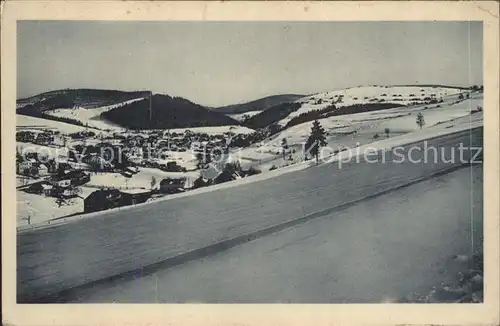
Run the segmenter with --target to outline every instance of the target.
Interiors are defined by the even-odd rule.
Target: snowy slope
[[[439,104],[402,107],[391,109],[347,115],[335,116],[319,119],[319,121],[326,131],[332,135],[354,132],[360,133],[368,130],[372,133],[384,133],[385,128],[389,128],[391,133],[405,133],[414,131],[420,128],[416,124],[416,114],[421,111],[424,116],[427,127],[456,118],[469,115],[471,110],[483,105],[483,98],[473,98],[455,104],[448,102],[444,102]],[[310,133],[311,122],[307,122],[292,127],[285,130],[280,133],[278,139],[286,138],[290,138],[289,142],[294,143],[297,138],[302,138]]]
[[[53,116],[74,119],[79,121],[84,124],[86,124],[90,127],[103,130],[111,130],[116,132],[125,130],[125,128],[112,123],[100,117],[101,114],[115,108],[135,102],[143,99],[142,97],[127,101],[107,106],[96,108],[87,108],[81,107],[58,109],[47,111],[46,114]]]
[[[34,129],[32,130],[54,129],[66,134],[90,130],[97,133],[100,131],[95,129],[67,123],[57,121],[17,114],[16,117],[16,125],[18,128],[18,130],[27,130]]]
[[[230,117],[238,121],[242,121],[246,119],[256,115],[262,112],[263,111],[256,110],[258,111],[251,111],[239,114],[226,114]]]
[[[357,104],[374,103],[393,103],[403,105],[408,105],[417,102],[423,103],[425,98],[438,100],[453,96],[466,91],[462,89],[446,87],[396,86],[363,86],[320,93],[305,97],[295,101],[302,104],[301,108],[279,121],[280,126],[284,126],[293,118],[310,111],[323,109],[333,104],[338,108]]]
[[[443,98],[443,103],[424,105],[413,105],[383,110],[329,117],[318,120],[325,130],[328,143],[331,148],[343,147],[352,148],[359,144],[366,144],[374,142],[376,135],[382,139],[387,137],[384,131],[388,128],[390,138],[420,130],[416,123],[416,117],[419,112],[423,114],[425,122],[424,131],[430,127],[437,126],[453,126],[456,119],[475,121],[482,120],[482,113],[476,113],[471,115],[471,111],[483,106],[483,95],[477,93],[472,95],[471,99],[458,102],[456,97]],[[297,152],[293,155],[293,161],[301,160],[302,146],[306,141],[310,133],[312,122],[308,121],[288,128],[276,134],[262,142],[243,149],[238,152],[239,157],[243,159],[242,163],[250,165],[257,165],[263,170],[268,170],[272,165],[279,166],[291,162],[283,162],[281,153],[281,141],[285,138],[290,148],[294,148]]]

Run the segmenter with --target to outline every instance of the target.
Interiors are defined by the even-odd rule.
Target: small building
[[[16,141],[22,142],[26,142],[26,143],[30,142],[34,142],[35,138],[35,133],[34,133],[30,131],[18,131],[16,134]]]
[[[151,199],[151,191],[144,189],[129,189],[125,190],[121,190],[122,200],[121,202],[123,206],[129,205],[133,205],[146,202],[150,197]]]
[[[54,191],[54,189],[53,185],[49,184],[42,184],[42,193],[46,196],[52,196]]]
[[[28,159],[18,164],[18,173],[19,173],[23,174],[25,170],[29,170],[31,171],[35,166],[36,168],[37,161],[34,159]]]
[[[49,169],[47,165],[45,164],[40,164],[38,167],[38,175],[41,176],[45,176],[49,175]]]
[[[101,189],[91,193],[91,194],[84,199],[84,212],[86,213],[100,211],[109,209],[121,206],[122,198],[121,192],[117,189]]]
[[[70,179],[71,181],[71,185],[75,186],[79,186],[84,184],[90,181],[90,175],[87,173],[81,170],[72,170],[70,171],[65,173],[64,176],[65,179]]]
[[[71,186],[71,179],[62,177],[57,177],[53,179],[52,180],[52,185],[58,188],[67,188]]]
[[[213,180],[214,183],[217,184],[223,183],[235,180],[241,177],[236,173],[232,173],[226,170],[225,170],[216,177]]]
[[[26,193],[37,194],[42,194],[44,189],[44,185],[46,185],[46,183],[42,182],[37,182],[30,185],[24,190]]]
[[[41,182],[37,182],[32,184],[24,190],[28,193],[35,194],[49,196],[53,196],[54,192],[54,186],[48,183],[48,182],[43,181]]]
[[[77,188],[61,188],[59,194],[64,198],[73,198],[78,197],[79,193]]]
[[[42,145],[48,145],[54,142],[54,136],[52,133],[42,132],[37,135],[35,141],[33,141],[37,144]]]
[[[159,168],[164,171],[169,172],[185,172],[186,170],[185,168],[179,165],[178,165],[176,161],[169,161],[165,164],[160,164]]]
[[[161,193],[165,193],[169,194],[182,192],[185,191],[186,179],[187,178],[165,178],[160,182],[159,189]]]

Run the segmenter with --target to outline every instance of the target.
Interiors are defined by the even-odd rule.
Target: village
[[[241,134],[223,133],[215,134],[197,133],[187,130],[182,133],[164,131],[117,133],[110,133],[87,130],[65,134],[53,128],[18,127],[16,135],[17,146],[16,161],[18,194],[25,197],[27,203],[22,222],[29,225],[33,222],[33,215],[37,216],[37,222],[52,220],[78,214],[98,211],[150,201],[169,195],[233,180],[261,172],[252,166],[244,170],[238,161],[231,162],[230,148],[238,145],[246,136]],[[42,204],[44,210],[51,210],[50,214],[41,214]],[[32,208],[38,200],[40,208]],[[51,200],[51,205],[47,205],[47,200]]]

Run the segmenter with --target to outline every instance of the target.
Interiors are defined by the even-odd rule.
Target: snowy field
[[[141,97],[141,98],[134,99],[127,101],[107,106],[100,107],[96,108],[85,108],[81,107],[69,108],[64,108],[52,110],[45,112],[49,115],[57,117],[68,118],[73,119],[79,121],[85,125],[86,124],[90,127],[103,130],[109,130],[114,132],[118,132],[125,131],[125,128],[110,122],[100,117],[101,114],[115,108],[145,99]]]
[[[89,127],[80,126],[67,123],[34,117],[17,114],[16,117],[17,121],[16,125],[19,130],[29,130],[40,131],[44,129],[54,129],[66,134],[84,131],[92,131],[98,134],[106,135],[109,133],[103,131],[108,129],[112,132],[118,132],[125,136],[141,135],[146,136],[150,135],[155,130],[140,130],[126,133],[126,129],[111,123],[107,121],[98,119],[98,115],[95,117],[93,111],[98,109],[84,109],[80,108],[78,112],[71,109],[61,109],[62,110],[69,110],[59,115],[67,117],[69,111],[79,115],[89,115]],[[211,135],[223,134],[230,132],[236,134],[251,134],[255,130],[242,126],[223,126],[203,127],[183,128],[169,129],[169,132],[182,134],[189,130],[194,133],[205,133]],[[69,117],[76,119],[74,115]]]
[[[262,112],[263,111],[248,111],[248,112],[237,114],[228,114],[226,115],[238,121],[242,121],[246,119],[256,115]]]
[[[56,202],[56,198],[42,196],[42,195],[24,193],[24,191],[17,191],[16,193],[17,201],[16,210],[17,222],[17,227],[27,225],[27,217],[31,215],[31,219],[30,223],[33,224],[44,222],[63,216],[71,214],[83,212],[83,198],[75,198],[70,200],[69,205],[63,205],[60,207]]]
[[[67,134],[89,130],[97,133],[99,130],[71,124],[62,122],[56,121],[40,118],[17,114],[16,117],[16,125],[19,130],[26,130],[31,128],[40,130],[47,129],[54,129],[59,131],[62,133]]]
[[[280,121],[279,124],[283,126],[287,124],[291,119],[309,111],[323,109],[330,105],[334,104],[337,108],[356,104],[373,103],[379,103],[383,100],[384,103],[392,103],[404,105],[408,105],[415,101],[424,101],[424,98],[445,99],[451,96],[464,92],[464,90],[453,88],[411,86],[407,87],[403,86],[366,86],[362,87],[356,87],[321,93],[316,94],[299,99],[295,102],[303,104],[299,109]],[[342,97],[342,101],[338,102],[340,97]]]

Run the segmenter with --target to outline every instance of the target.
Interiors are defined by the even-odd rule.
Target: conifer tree
[[[318,164],[319,158],[319,154],[320,148],[326,146],[327,144],[324,128],[321,125],[318,120],[314,120],[311,128],[311,132],[309,137],[306,143],[306,156],[308,152],[316,158],[316,164]]]

